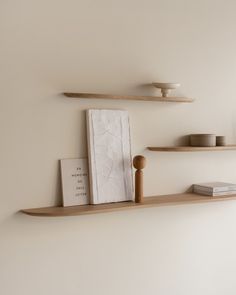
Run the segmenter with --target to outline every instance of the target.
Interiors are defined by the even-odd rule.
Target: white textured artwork
[[[133,188],[132,165],[129,119],[128,112],[123,110],[97,110],[91,109],[87,111],[87,130],[90,179],[90,187],[91,203],[95,204],[113,202],[127,201],[133,199]]]

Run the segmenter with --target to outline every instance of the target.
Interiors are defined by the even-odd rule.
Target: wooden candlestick
[[[146,160],[144,156],[138,155],[139,156],[135,156],[133,160],[133,165],[135,169],[137,169],[135,173],[135,202],[137,203],[141,203],[143,200],[143,173],[142,169],[144,168],[146,164]]]

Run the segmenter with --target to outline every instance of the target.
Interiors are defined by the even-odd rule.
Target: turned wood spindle
[[[146,160],[144,156],[138,155],[139,156],[135,156],[133,160],[133,165],[135,169],[137,169],[135,173],[135,202],[137,203],[141,203],[143,200],[143,173],[142,169],[144,168],[146,164]]]

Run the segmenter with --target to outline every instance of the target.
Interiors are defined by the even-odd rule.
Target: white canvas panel
[[[102,203],[126,201],[133,199],[133,188],[132,165],[129,118],[128,112],[123,110],[97,110],[91,109],[87,111],[87,131],[90,178],[90,187],[91,203],[95,204]]]

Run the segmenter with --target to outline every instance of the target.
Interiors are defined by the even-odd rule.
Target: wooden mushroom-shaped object
[[[157,88],[161,89],[162,97],[168,97],[169,94],[171,90],[178,88],[181,85],[178,83],[167,83],[153,82],[152,85]]]
[[[135,173],[135,201],[136,203],[140,203],[143,202],[143,173],[142,169],[144,168],[146,164],[146,158],[140,155],[138,155],[134,157],[133,161],[133,165],[135,169],[137,169]]]

